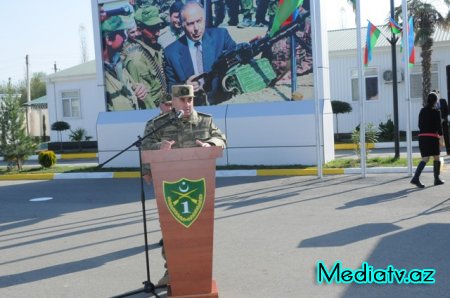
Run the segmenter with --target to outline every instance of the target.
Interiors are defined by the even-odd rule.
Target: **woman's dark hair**
[[[428,94],[427,101],[427,107],[433,107],[436,103],[438,99],[438,97],[436,93],[432,92]]]

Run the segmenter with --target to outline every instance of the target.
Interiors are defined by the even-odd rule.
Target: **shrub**
[[[88,141],[93,138],[92,137],[87,135],[87,131],[83,128],[78,128],[74,130],[69,131],[72,133],[69,136],[70,140],[74,142],[77,142],[78,144],[79,151],[81,151],[81,142],[84,140]]]
[[[380,141],[393,141],[394,139],[394,124],[392,120],[390,119],[388,119],[385,123],[381,122],[378,127],[379,133],[378,132],[378,137]]]
[[[40,165],[45,168],[49,168],[56,164],[56,156],[54,152],[50,150],[45,150],[47,151],[41,151],[38,156],[38,160]]]
[[[377,131],[373,124],[371,123],[367,123],[366,126],[365,131],[365,135],[366,149],[365,151],[366,155],[366,159],[370,150],[368,146],[371,143],[376,143],[378,139],[377,138]],[[360,125],[358,125],[352,133],[352,141],[355,145],[355,154],[359,157],[357,158],[361,158],[360,153],[361,148],[360,147]]]

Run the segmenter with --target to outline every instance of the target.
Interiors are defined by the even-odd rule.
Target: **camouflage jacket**
[[[122,74],[122,81],[117,78],[115,72],[105,63],[105,79],[107,102],[107,107],[108,111],[129,110],[137,109],[138,101],[132,89],[132,83],[128,73],[124,70]]]
[[[167,90],[163,68],[163,50],[156,50],[139,41],[128,43],[124,48],[123,53],[125,58],[123,63],[124,67],[129,73],[132,79],[136,83],[142,83],[150,90],[144,100],[146,109],[151,109],[159,106],[159,100],[164,95],[163,93]]]
[[[177,119],[174,111],[158,116],[148,122],[146,126],[144,134],[145,136],[153,131],[156,131],[142,141],[142,150],[160,150],[161,142],[165,140],[171,141],[175,141],[171,148],[179,148],[198,147],[196,140],[212,144],[210,145],[225,147],[226,143],[226,139],[224,134],[220,130],[213,122],[212,116],[207,114],[201,113],[194,110],[188,119]],[[158,130],[161,125],[165,125],[167,122],[171,122],[164,127]]]

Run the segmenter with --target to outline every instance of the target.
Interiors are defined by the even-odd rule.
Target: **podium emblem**
[[[191,180],[184,178],[174,182],[163,181],[163,193],[166,204],[170,212],[175,219],[177,221],[185,227],[188,228],[196,221],[203,208],[205,200],[206,184],[204,178],[197,180]]]

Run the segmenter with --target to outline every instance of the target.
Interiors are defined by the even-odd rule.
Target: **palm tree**
[[[415,41],[413,43],[421,47],[422,69],[423,83],[422,81],[423,95],[423,102],[425,103],[428,95],[431,89],[431,70],[433,39],[433,35],[436,29],[439,28],[445,30],[450,29],[450,10],[446,16],[441,15],[434,5],[426,2],[430,2],[431,1],[413,0],[408,0],[407,4],[410,15],[412,15],[414,20]],[[402,14],[402,6],[395,7],[395,19],[399,19]],[[443,4],[450,6],[450,0],[442,0]],[[404,20],[404,25],[408,20]]]

